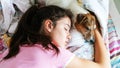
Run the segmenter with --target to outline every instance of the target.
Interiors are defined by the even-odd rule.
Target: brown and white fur
[[[95,14],[92,12],[88,10],[90,12],[86,14],[79,14],[77,15],[75,24],[74,24],[76,29],[80,32],[81,32],[84,37],[85,40],[88,41],[95,39],[94,38],[94,29],[96,29],[97,28],[101,34],[101,30],[100,27],[101,29],[100,24]]]
[[[95,21],[96,23],[95,17],[89,13],[86,14],[78,14],[76,19],[75,26],[78,31],[81,32],[84,37],[84,39],[88,41],[92,40],[94,35],[94,31],[93,31],[96,27]]]

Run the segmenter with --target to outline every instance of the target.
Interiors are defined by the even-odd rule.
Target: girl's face
[[[58,46],[63,47],[65,47],[65,44],[66,46],[71,38],[69,31],[70,31],[71,26],[71,22],[69,18],[67,17],[63,17],[65,18],[61,18],[61,19],[57,21],[55,28],[54,27],[50,33],[51,36],[53,41],[51,42]]]

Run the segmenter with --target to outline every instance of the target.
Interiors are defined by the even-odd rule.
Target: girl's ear
[[[53,24],[51,20],[47,19],[49,20],[46,20],[44,25],[47,32],[51,32],[53,28]]]

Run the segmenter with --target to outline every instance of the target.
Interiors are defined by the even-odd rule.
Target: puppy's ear
[[[83,15],[79,14],[78,14],[76,18],[77,23],[81,24],[80,23],[80,22],[83,18]]]
[[[80,24],[85,23],[87,18],[86,15],[87,14],[78,14],[76,20],[77,23]]]

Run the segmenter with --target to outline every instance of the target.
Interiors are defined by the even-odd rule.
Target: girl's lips
[[[68,41],[64,42],[66,43],[66,45],[70,42]]]

